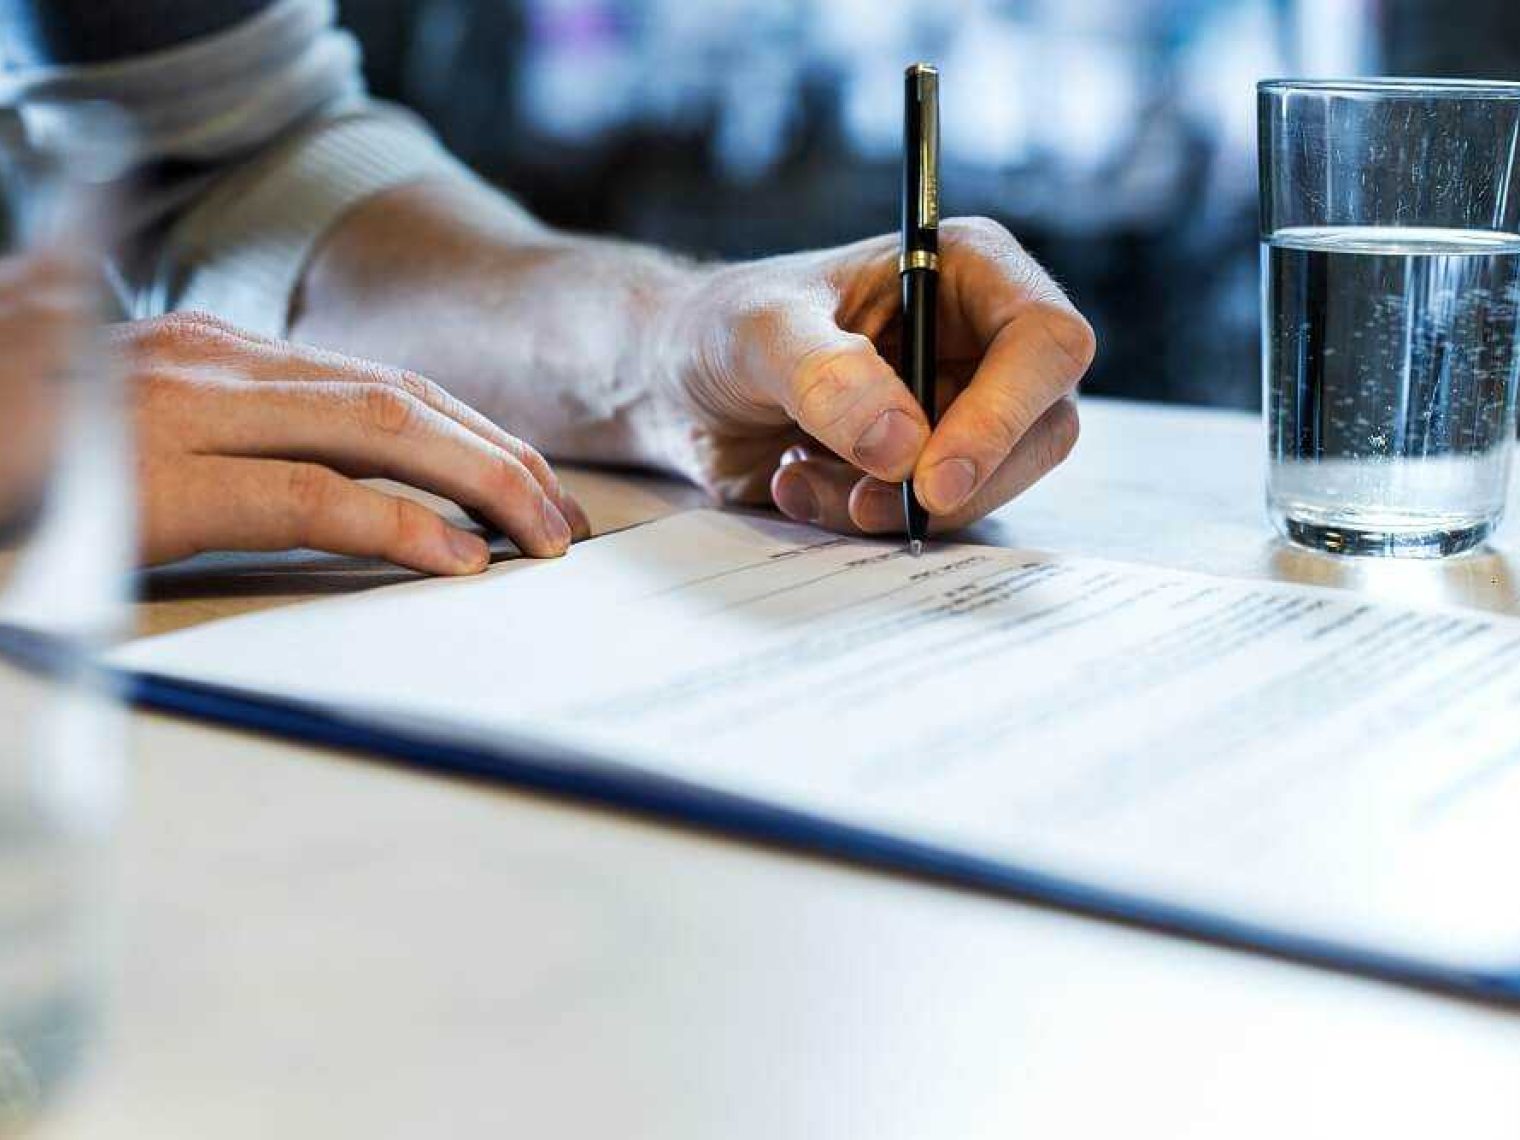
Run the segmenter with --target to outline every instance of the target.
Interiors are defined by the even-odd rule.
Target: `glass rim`
[[[1363,77],[1359,78],[1270,78],[1257,81],[1257,91],[1262,94],[1292,94],[1297,93],[1352,97],[1365,96],[1392,98],[1414,98],[1438,96],[1457,96],[1481,99],[1507,99],[1520,100],[1520,82],[1500,80],[1406,77]]]

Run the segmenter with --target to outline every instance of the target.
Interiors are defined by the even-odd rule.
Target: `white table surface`
[[[1520,1014],[1142,932],[518,793],[154,716],[137,716],[135,793],[125,838],[125,947],[110,1050],[46,1137],[218,1138],[567,1137],[731,1138],[832,1137],[1520,1137]],[[1261,521],[1259,428],[1253,417],[1086,402],[1083,440],[1063,471],[972,533],[985,540],[1241,574],[1352,586],[1383,596],[1519,609],[1511,556],[1499,549],[1438,564],[1354,563],[1293,551],[1274,541]],[[145,628],[165,628],[299,596],[316,559],[256,574],[219,569],[169,583],[142,612]],[[689,491],[575,471],[569,476],[603,530],[692,500]]]

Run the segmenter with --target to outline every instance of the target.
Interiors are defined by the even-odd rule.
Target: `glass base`
[[[1461,553],[1479,546],[1493,533],[1494,525],[1490,520],[1461,527],[1424,531],[1370,529],[1305,521],[1283,516],[1279,524],[1286,537],[1295,543],[1316,550],[1341,555],[1410,558],[1440,558]]]
[[[76,1076],[98,1031],[99,996],[81,986],[25,1005],[0,1007],[0,1137],[18,1135],[58,1100]]]

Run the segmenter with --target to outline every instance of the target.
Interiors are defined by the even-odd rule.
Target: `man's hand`
[[[899,481],[909,474],[938,531],[964,525],[1008,501],[1058,463],[1075,443],[1078,422],[1071,395],[1094,355],[1094,333],[1055,284],[1002,227],[983,219],[948,220],[941,229],[940,325],[941,422],[934,434],[895,371],[900,303],[896,240],[883,237],[836,249],[718,267],[696,266],[647,247],[558,233],[538,223],[508,199],[484,187],[439,181],[409,185],[374,196],[347,213],[314,254],[292,313],[295,338],[421,371],[558,459],[659,467],[685,474],[726,502],[775,503],[789,516],[843,531],[891,532],[903,526]]]
[[[962,527],[1012,499],[1060,462],[1075,444],[1079,426],[1072,393],[1096,352],[1093,331],[1050,278],[1003,228],[983,218],[946,221],[941,232],[939,358],[941,421],[934,432],[895,370],[901,313],[896,241],[882,237],[835,250],[789,256],[708,271],[672,317],[664,339],[675,348],[665,381],[694,426],[675,462],[726,502],[773,502],[784,514],[839,531],[891,532],[904,525],[899,483],[909,475],[938,532]]]
[[[151,564],[214,549],[273,550],[305,546],[350,555],[379,557],[422,572],[459,575],[482,570],[488,562],[487,543],[415,502],[358,483],[361,477],[386,477],[446,496],[503,531],[531,556],[557,556],[590,531],[585,515],[537,452],[414,373],[251,336],[209,317],[181,315],[118,326],[113,335],[127,363],[138,438],[142,559]]]

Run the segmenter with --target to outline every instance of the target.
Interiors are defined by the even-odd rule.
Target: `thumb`
[[[896,482],[908,477],[930,433],[925,415],[901,380],[867,337],[840,329],[832,314],[814,305],[788,306],[783,318],[784,335],[772,338],[770,371],[778,402],[804,431],[850,462],[879,479]]]

